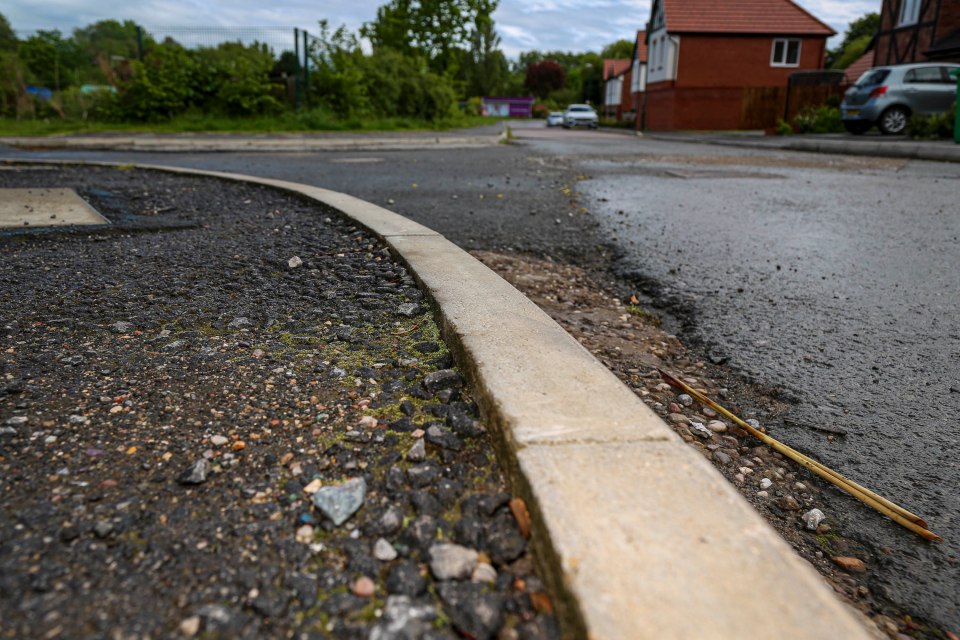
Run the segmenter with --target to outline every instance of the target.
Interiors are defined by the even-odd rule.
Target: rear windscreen
[[[881,84],[888,76],[891,70],[887,69],[876,69],[868,71],[861,76],[855,84],[859,86]]]

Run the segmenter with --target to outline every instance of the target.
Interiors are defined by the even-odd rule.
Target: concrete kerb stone
[[[895,141],[891,142],[874,142],[785,137],[780,139],[765,138],[761,141],[746,139],[739,140],[718,138],[712,138],[707,135],[686,138],[682,136],[667,136],[647,133],[643,136],[655,140],[677,142],[681,142],[754,149],[796,151],[801,152],[915,160],[960,163],[960,145],[951,146],[939,144],[909,143]]]
[[[474,258],[428,228],[358,198],[316,187],[234,174],[149,165],[137,167],[267,185],[309,198],[336,210],[385,239],[434,300],[445,338],[474,386],[482,412],[499,437],[502,457],[516,491],[526,499],[535,519],[534,541],[545,577],[566,606],[558,607],[568,637],[614,640],[633,638],[870,638],[865,626],[741,497],[714,468],[678,438],[642,401],[540,309]],[[112,167],[114,163],[51,162],[45,164],[88,164]]]

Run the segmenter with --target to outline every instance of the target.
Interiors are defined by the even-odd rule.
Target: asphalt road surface
[[[947,542],[931,545],[838,492],[824,509],[846,535],[861,540],[872,550],[870,587],[907,611],[953,630],[960,629],[960,299],[960,165],[738,149],[643,139],[620,133],[554,130],[514,124],[518,144],[468,150],[299,154],[239,154],[29,153],[0,150],[0,157],[66,157],[149,162],[249,173],[313,184],[357,195],[428,225],[466,248],[515,249],[581,262],[606,263],[643,286],[673,313],[682,338],[755,381],[778,387],[796,403],[785,419],[767,425],[775,436],[923,517]],[[829,440],[824,428],[845,433]]]

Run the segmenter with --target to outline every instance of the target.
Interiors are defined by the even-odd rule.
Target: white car
[[[596,112],[591,106],[584,104],[573,104],[568,106],[563,115],[563,128],[570,128],[580,126],[587,126],[591,128],[597,128],[599,123],[599,118]]]
[[[549,127],[559,126],[563,125],[564,120],[564,116],[563,112],[555,111],[549,113],[546,120],[546,126]]]

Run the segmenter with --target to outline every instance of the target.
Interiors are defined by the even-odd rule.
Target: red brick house
[[[880,17],[880,28],[874,40],[874,66],[933,61],[960,62],[960,0],[883,0]]]
[[[631,61],[626,59],[604,59],[603,64],[603,76],[605,89],[603,107],[603,115],[608,118],[619,118],[621,111],[621,98],[623,94],[622,88],[625,78],[625,74],[629,72]],[[626,80],[628,87],[630,81],[627,77]]]
[[[751,95],[748,89],[786,87],[789,75],[796,71],[822,69],[825,61],[826,39],[835,34],[834,30],[789,0],[654,0],[646,38],[648,63],[643,124],[649,130],[694,129],[745,129],[743,115],[748,109],[744,101]]]
[[[854,84],[860,76],[874,66],[874,53],[873,49],[869,49],[859,58],[848,66],[844,71],[844,79],[843,84],[848,85]]]
[[[624,96],[621,100],[622,109],[625,118],[634,118],[640,111],[642,104],[642,97],[645,89],[647,56],[646,31],[642,30],[637,32],[630,70],[630,81],[623,84]]]

